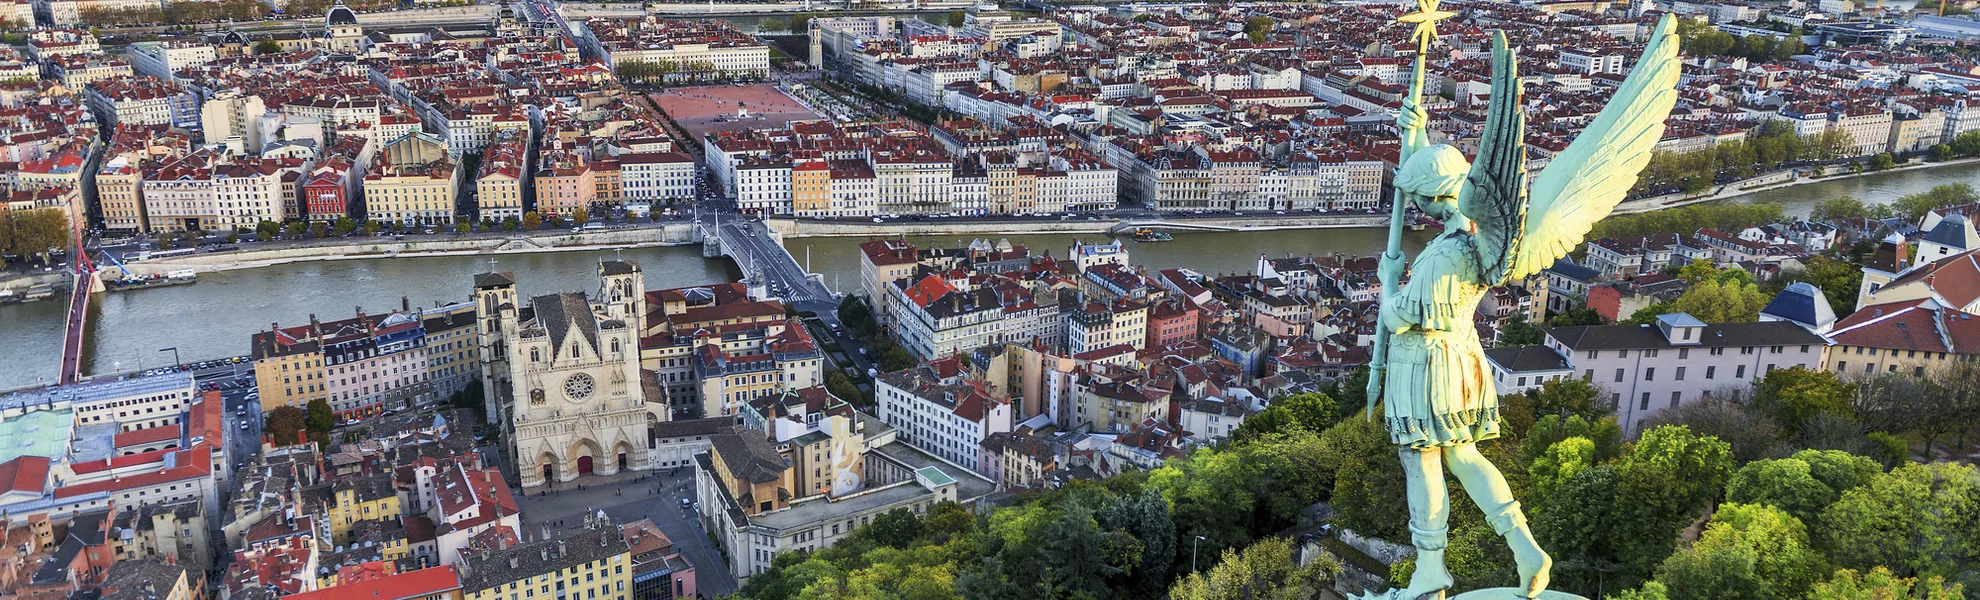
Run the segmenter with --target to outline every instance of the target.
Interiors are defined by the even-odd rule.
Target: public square
[[[649,97],[671,117],[698,140],[710,131],[740,128],[778,128],[789,122],[822,118],[773,85],[767,84],[742,85],[722,85],[675,88],[653,94]],[[738,109],[747,109],[747,114],[739,118]]]

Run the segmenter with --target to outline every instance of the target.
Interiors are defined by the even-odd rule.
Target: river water
[[[201,274],[195,285],[99,294],[95,297],[87,359],[90,374],[159,367],[171,364],[171,354],[160,349],[177,347],[181,359],[187,362],[248,354],[250,335],[275,323],[290,325],[304,323],[312,313],[325,320],[350,318],[360,306],[373,315],[400,308],[403,297],[416,308],[468,299],[474,274],[494,270],[515,271],[519,292],[525,296],[566,291],[596,292],[596,261],[618,255],[641,263],[649,288],[689,286],[731,281],[739,276],[730,262],[703,260],[698,246],[610,251],[583,251],[502,255],[491,265],[487,257],[431,257],[314,262]],[[0,389],[38,384],[57,378],[66,301],[50,301],[0,306]]]
[[[369,312],[390,311],[406,296],[415,306],[466,299],[472,274],[491,270],[485,257],[426,257],[317,262],[247,270],[202,274],[197,285],[104,294],[97,297],[88,358],[91,374],[163,366],[171,359],[159,349],[177,347],[183,360],[192,361],[246,354],[250,335],[274,323],[301,323],[313,312],[323,319],[347,318],[361,305]],[[1167,243],[1129,244],[1133,263],[1152,268],[1188,267],[1207,274],[1251,272],[1259,255],[1365,254],[1379,251],[1385,232],[1379,228],[1253,232],[1183,232]],[[43,302],[0,306],[0,389],[36,384],[56,378],[65,302]],[[1980,187],[1980,165],[1970,164],[1829,181],[1752,194],[1732,201],[1780,201],[1792,215],[1806,215],[1817,200],[1847,193],[1867,201],[1887,201],[1943,183],[1965,182]],[[596,261],[612,252],[561,252],[500,257],[495,269],[516,271],[523,294],[593,290]],[[643,263],[649,288],[677,287],[733,280],[738,274],[730,262],[704,260],[697,247],[628,250],[623,255]],[[784,244],[800,262],[807,261],[837,291],[859,285],[857,245],[868,238],[799,238]],[[984,236],[992,242],[1002,238],[1060,258],[1074,241],[1105,242],[1104,235]],[[965,236],[908,237],[917,246],[950,246],[971,241]],[[1410,250],[1420,246],[1429,234],[1412,234]]]

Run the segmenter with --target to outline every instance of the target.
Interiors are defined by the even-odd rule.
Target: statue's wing
[[[1494,32],[1492,85],[1487,117],[1475,159],[1459,194],[1460,212],[1475,224],[1481,277],[1492,286],[1501,283],[1515,260],[1526,213],[1525,191],[1527,178],[1524,145],[1525,117],[1521,106],[1522,84],[1517,71],[1516,59],[1503,32]]]
[[[1507,279],[1522,278],[1545,269],[1582,242],[1595,223],[1608,216],[1633,186],[1665,130],[1665,122],[1677,100],[1676,85],[1680,76],[1679,41],[1672,16],[1666,15],[1657,25],[1639,62],[1595,120],[1535,178],[1530,191],[1531,203],[1513,264],[1506,274]]]

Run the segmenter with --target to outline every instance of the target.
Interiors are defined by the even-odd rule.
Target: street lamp
[[[176,371],[180,367],[181,363],[178,350],[176,347],[162,348],[158,351],[163,352],[169,351],[174,355],[173,363],[173,367]]]
[[[1192,545],[1192,572],[1197,572],[1197,550],[1200,542],[1206,539],[1204,536],[1195,536]]]

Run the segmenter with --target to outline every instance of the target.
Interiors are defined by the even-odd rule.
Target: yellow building
[[[367,176],[362,184],[367,218],[377,221],[427,225],[450,225],[454,222],[457,191],[456,167],[449,161],[442,159],[429,163],[401,167],[381,166],[378,172]]]
[[[251,352],[262,411],[267,411],[286,406],[305,408],[310,401],[318,399],[328,400],[329,394],[323,374],[323,356],[317,343],[313,340],[305,341],[296,339],[279,330],[269,330],[253,335]]]
[[[794,166],[792,176],[792,208],[795,215],[800,217],[829,215],[831,208],[830,181],[830,166],[824,161],[810,161]]]
[[[1167,391],[1130,380],[1109,381],[1097,376],[1084,375],[1074,385],[1076,401],[1074,420],[1078,422],[1090,422],[1095,432],[1124,432],[1133,430],[1146,419],[1165,419],[1170,396]]]
[[[1927,298],[1867,306],[1840,320],[1826,337],[1832,342],[1824,357],[1825,368],[1846,380],[1896,374],[1923,377],[1956,362],[1971,361],[1980,353],[1980,319],[1974,319],[1972,314],[1944,306],[1934,299]]]
[[[146,229],[140,192],[141,171],[131,166],[121,157],[116,157],[99,169],[96,179],[99,200],[105,227],[114,230],[142,231]]]
[[[583,527],[563,530],[552,537],[462,557],[460,582],[464,600],[549,600],[555,598],[594,600],[630,600],[632,596],[632,569],[630,549],[619,528],[605,520],[586,517]]]
[[[397,520],[402,516],[397,492],[391,479],[385,476],[340,477],[331,483],[331,499],[325,508],[325,512],[331,526],[332,536],[336,544],[351,544],[352,527],[360,521]]]

